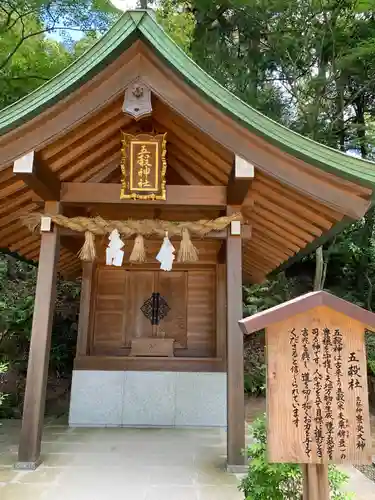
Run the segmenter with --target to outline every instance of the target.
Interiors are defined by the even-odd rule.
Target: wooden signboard
[[[366,359],[364,343],[365,328],[375,328],[375,315],[328,293],[320,291],[308,294],[240,321],[240,326],[244,333],[251,333],[266,327],[267,371],[267,438],[268,458],[270,462],[310,464],[347,463],[358,464],[371,463],[371,440],[368,399]]]
[[[153,135],[145,134],[140,134],[136,136],[123,133],[121,171],[122,169],[122,180],[121,199],[166,200],[166,134]]]
[[[371,444],[368,401],[366,359],[364,348],[364,329],[362,324],[326,307],[322,306],[267,327],[267,350],[268,364],[267,368],[268,424],[268,455],[270,462],[312,463],[311,464],[350,462],[358,464],[371,462]]]

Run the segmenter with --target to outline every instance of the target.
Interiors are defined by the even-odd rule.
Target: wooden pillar
[[[90,316],[90,308],[92,287],[94,268],[94,264],[91,262],[82,262],[82,278],[80,300],[80,306],[78,326],[76,357],[78,358],[87,355],[88,347],[89,322]]]
[[[216,270],[216,355],[218,359],[226,360],[226,352],[227,326],[226,305],[227,301],[226,290],[226,264],[218,263]]]
[[[329,500],[330,496],[329,490],[328,473],[328,465],[324,464],[302,464],[303,480],[303,500]]]
[[[244,394],[243,343],[243,334],[239,328],[238,321],[243,318],[242,307],[242,239],[240,235],[232,235],[229,228],[227,242],[227,266],[226,264],[227,276],[227,428],[227,446],[228,468],[234,470],[240,466],[244,467],[245,459],[242,453],[245,447],[245,417]],[[227,214],[233,213],[231,207],[228,207]]]
[[[52,328],[56,291],[57,262],[59,255],[59,231],[56,226],[50,231],[41,233],[41,242],[35,300],[30,347],[23,414],[17,468],[24,469],[35,469],[40,463],[41,440],[43,427],[48,370]],[[52,215],[59,212],[59,202],[46,202],[45,211]]]

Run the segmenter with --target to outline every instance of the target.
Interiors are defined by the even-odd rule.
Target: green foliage
[[[371,332],[367,332],[365,336],[366,351],[367,357],[367,361],[368,371],[369,375],[375,376],[375,335]]]
[[[259,285],[255,285],[248,287],[244,287],[244,306],[243,311],[244,317],[246,317],[280,304],[285,301],[289,300],[303,293],[305,288],[299,280],[295,279],[288,279],[284,273],[279,273],[274,279],[270,279]]]
[[[294,297],[299,295],[305,291],[302,281],[295,279],[288,279],[284,273],[279,273],[275,279],[271,279],[259,285],[254,285],[250,287],[244,287],[244,302],[243,311],[244,317],[249,316],[279,304]],[[256,334],[247,336],[244,342],[244,362],[245,384],[245,393],[253,395],[264,395],[266,387],[266,370],[265,355],[264,330]]]
[[[36,267],[8,255],[0,254],[0,378],[2,368],[12,379],[16,378],[16,383],[11,392],[4,394],[0,394],[0,418],[20,417],[22,408],[31,332],[34,304],[34,298],[36,282]],[[52,332],[50,356],[49,373],[52,379],[70,377],[73,367],[77,335],[77,319],[78,315],[80,286],[78,282],[69,282],[58,280],[54,319]]]
[[[105,32],[119,15],[117,10],[109,7],[110,3],[105,0],[56,0],[52,2],[48,0],[1,0],[0,7],[0,109],[29,93],[51,78],[63,69],[82,53],[82,47],[86,49],[96,41],[101,34]],[[72,36],[76,32],[84,38],[75,44]],[[52,39],[51,35],[58,36],[62,42]]]
[[[7,363],[1,362],[0,363],[0,380],[1,382],[2,375],[8,371],[8,367]],[[0,416],[1,414],[1,407],[5,405],[4,404],[6,401],[8,395],[1,392],[0,393]]]
[[[176,6],[173,0],[164,0],[157,12],[157,19],[164,29],[169,35],[184,51],[190,55],[190,48],[193,41],[193,34],[195,26],[195,18],[191,13],[179,8],[176,9]]]
[[[260,111],[305,135],[336,148],[346,151],[354,148],[363,157],[374,157],[373,139],[368,132],[374,115],[375,73],[374,55],[375,47],[375,25],[369,0],[324,0],[320,2],[295,0],[287,2],[280,0],[225,0],[214,2],[207,0],[162,0],[161,5],[172,2],[175,8],[193,14],[196,20],[191,47],[192,57],[209,73],[227,88]]]
[[[240,489],[244,494],[246,500],[300,500],[302,497],[302,473],[299,465],[295,464],[280,464],[268,463],[266,447],[267,446],[266,423],[265,416],[259,418],[251,425],[250,429],[253,442],[249,447],[247,451],[249,459],[249,466],[247,474],[242,480],[240,485]],[[341,489],[348,477],[334,466],[329,466],[329,480],[331,491],[331,498],[335,500],[347,500],[353,497],[351,495],[343,493]]]
[[[251,355],[245,358],[245,364],[244,385],[245,393],[249,395],[261,396],[259,395],[265,396],[266,390],[266,368],[264,352],[264,345],[263,348],[259,353],[258,356]],[[245,350],[245,357],[246,355],[246,348]]]
[[[1,354],[0,363],[6,363],[10,369],[15,370],[21,374],[25,374],[27,367],[27,357],[30,339],[34,304],[34,298],[36,282],[36,268],[9,255],[0,254],[0,350]],[[77,324],[79,288],[79,283],[58,281],[57,288],[56,310],[53,327],[50,363],[50,371],[62,376],[72,371],[77,330]]]

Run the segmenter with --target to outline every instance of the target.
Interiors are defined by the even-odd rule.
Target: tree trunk
[[[320,247],[318,248],[317,248],[315,253],[316,257],[316,264],[314,282],[314,288],[313,286],[314,291],[318,291],[324,288],[324,284],[326,272],[326,267],[324,262],[323,249],[324,248]]]
[[[356,114],[357,134],[362,158],[367,159],[368,150],[366,136],[365,112],[365,97],[363,92],[355,101]]]

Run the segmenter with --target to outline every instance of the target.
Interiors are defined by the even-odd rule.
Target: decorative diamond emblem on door
[[[161,319],[165,318],[170,310],[170,308],[166,300],[158,292],[154,292],[144,303],[141,308],[141,310],[145,317],[150,321],[152,325],[159,325]]]

